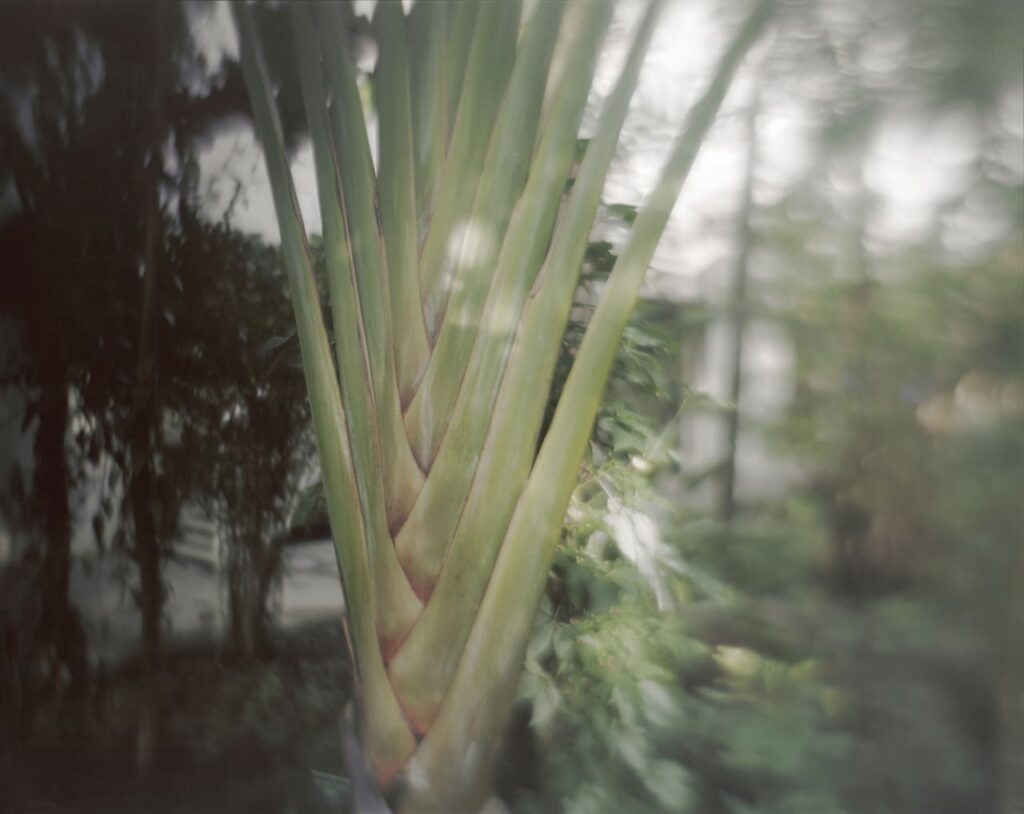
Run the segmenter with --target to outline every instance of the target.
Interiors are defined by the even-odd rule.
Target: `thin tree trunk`
[[[158,226],[151,215],[147,228],[142,320],[139,344],[139,364],[136,380],[136,403],[129,440],[132,475],[130,488],[134,533],[133,552],[139,572],[140,584],[139,606],[142,624],[143,697],[136,743],[136,762],[138,770],[146,770],[151,766],[155,747],[157,724],[157,681],[160,663],[163,592],[161,578],[161,549],[155,517],[155,493],[151,460],[155,416],[152,403],[154,396],[152,314],[156,269],[155,233]]]
[[[231,528],[228,539],[227,564],[228,600],[229,623],[228,640],[231,651],[244,657],[251,655],[247,650],[246,639],[247,621],[250,615],[247,601],[249,569],[247,563],[246,536],[236,528]],[[229,508],[229,516],[233,516],[233,512]]]
[[[282,535],[268,543],[266,550],[262,551],[262,556],[258,566],[256,586],[256,602],[254,624],[255,639],[257,648],[262,649],[268,648],[270,643],[269,637],[268,624],[270,613],[268,606],[271,591],[280,573],[280,568],[284,539]]]
[[[77,615],[69,602],[71,522],[69,503],[70,484],[65,439],[69,418],[67,373],[57,336],[59,324],[52,322],[42,327],[42,341],[47,348],[42,370],[38,429],[35,443],[34,502],[35,515],[40,521],[45,543],[42,564],[37,576],[39,621],[34,647],[52,647],[51,681],[35,688],[28,686],[23,696],[22,719],[19,726],[23,736],[28,737],[35,708],[45,695],[52,691],[62,669],[67,669],[73,689],[80,686],[86,671],[83,633]]]
[[[258,532],[245,543],[234,542],[233,547],[244,546],[240,551],[233,551],[229,572],[229,599],[231,626],[230,637],[234,647],[243,657],[251,658],[264,651],[269,643],[267,624],[268,611],[267,607],[270,590],[279,571],[278,567],[283,540],[276,540],[264,546]]]
[[[144,772],[151,767],[155,751],[158,707],[157,683],[160,666],[161,642],[161,620],[163,596],[160,568],[160,548],[153,516],[153,495],[149,464],[146,460],[135,473],[132,491],[131,505],[135,531],[134,554],[139,571],[140,581],[139,604],[142,622],[142,640],[143,692],[136,741],[136,767]],[[146,444],[137,441],[133,446],[133,459],[146,454]]]
[[[140,610],[142,618],[143,692],[136,746],[136,765],[139,770],[147,770],[152,764],[158,727],[158,678],[160,663],[163,592],[161,578],[161,545],[155,517],[156,492],[151,459],[159,415],[156,409],[156,333],[155,304],[162,229],[162,215],[159,198],[159,186],[163,168],[160,141],[163,134],[163,107],[161,98],[166,57],[164,37],[165,6],[159,6],[153,30],[155,61],[154,81],[151,89],[152,123],[148,162],[141,175],[142,190],[146,213],[143,253],[143,282],[134,401],[129,432],[129,444],[132,476],[130,490],[135,533],[134,552],[140,575]]]
[[[729,397],[732,408],[726,415],[726,449],[720,477],[719,516],[725,522],[732,521],[736,510],[735,490],[737,449],[741,418],[740,407],[742,392],[743,346],[745,336],[749,261],[753,238],[751,223],[753,208],[753,190],[756,165],[756,127],[759,105],[758,94],[756,90],[747,114],[747,129],[748,151],[740,208],[737,223],[737,253],[730,299],[731,321],[731,379]]]
[[[1024,603],[1018,588],[1024,580],[1024,550],[1017,552],[1010,564],[1005,617],[1005,633],[1003,637],[1001,673],[997,680],[999,713],[998,764],[999,814],[1024,814]]]
[[[230,600],[231,635],[232,651],[245,659],[252,659],[256,654],[257,649],[256,632],[256,615],[255,603],[251,595],[250,586],[237,584],[238,579],[232,581]]]
[[[67,595],[70,571],[70,518],[68,502],[69,490],[65,445],[65,436],[69,412],[66,376],[60,362],[52,359],[46,366],[39,407],[39,424],[35,445],[34,497],[46,539],[46,546],[42,570],[44,610],[44,624],[50,624],[59,641],[59,632],[69,608]]]
[[[228,577],[229,585],[230,641],[233,652],[247,659],[254,657],[257,649],[256,631],[258,623],[257,616],[259,612],[257,604],[256,576],[252,560],[255,552],[247,547],[246,537],[233,537],[229,557]]]

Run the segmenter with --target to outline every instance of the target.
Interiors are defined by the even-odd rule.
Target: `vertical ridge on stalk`
[[[463,766],[453,765],[450,756],[468,752],[490,733],[497,734],[511,704],[532,621],[574,485],[574,473],[588,441],[616,350],[649,263],[685,179],[739,65],[768,19],[770,0],[759,0],[722,55],[707,89],[691,109],[658,182],[639,213],[588,328],[529,478],[519,498],[456,672],[430,730],[414,756],[415,769],[431,777],[448,793],[466,783]],[[498,624],[508,637],[498,641],[492,635]]]
[[[409,75],[412,133],[414,150],[414,174],[416,193],[416,253],[417,263],[435,202],[448,139],[448,110],[452,102],[452,91],[447,80],[448,63],[456,44],[449,37],[449,25],[453,11],[448,0],[415,3],[406,24],[409,54],[407,68]]]
[[[473,36],[435,207],[420,258],[420,273],[427,330],[432,342],[436,339],[442,312],[449,293],[461,238],[469,226],[467,220],[478,185],[495,120],[514,61],[521,0],[503,0],[499,2],[481,4],[476,14]],[[420,460],[421,465],[428,469],[427,463]]]
[[[405,413],[405,422],[417,459],[432,466],[438,445],[450,416],[454,399],[478,330],[483,305],[494,278],[493,271],[507,231],[509,219],[527,179],[547,71],[560,26],[564,3],[542,4],[528,22],[509,82],[499,109],[474,200],[453,256],[451,293],[443,307],[435,348],[414,396]]]
[[[314,161],[322,223],[326,269],[334,329],[336,361],[344,400],[360,508],[366,533],[374,589],[377,633],[386,649],[407,634],[422,608],[400,565],[388,530],[381,464],[380,426],[372,403],[365,333],[359,303],[347,227],[345,194],[327,120],[327,96],[319,60],[320,44],[309,5],[297,2],[291,7],[294,38],[298,54],[300,80],[307,121],[314,147]]]
[[[473,400],[482,393],[468,387],[462,394],[459,433],[446,435],[444,449],[396,542],[401,557],[419,536],[441,548],[443,557],[449,543],[454,556],[429,562],[432,577],[439,580],[424,613],[389,666],[389,673],[408,707],[415,697],[417,720],[431,720],[441,704],[456,669],[518,495],[529,473],[546,401],[532,396],[550,382],[591,226],[643,59],[662,4],[651,2],[637,30],[628,57],[613,91],[606,101],[569,199],[550,241],[537,244],[539,270],[519,280],[519,293],[513,301],[518,317],[506,327],[505,337],[492,350],[506,357],[501,375],[492,378],[483,367],[474,373],[474,384],[489,384],[490,400],[483,415]],[[560,281],[557,296],[527,296],[548,267],[555,269],[547,279]],[[575,138],[561,158],[567,170]],[[582,78],[589,79],[594,65],[584,62]],[[554,185],[560,199],[564,181],[563,174]],[[583,58],[590,44],[585,37],[579,45]],[[402,556],[404,567],[415,574],[410,558]]]
[[[376,71],[375,95],[379,120],[379,169],[378,177],[379,213],[386,258],[392,317],[391,321],[397,382],[401,405],[408,403],[430,355],[430,351],[422,309],[418,269],[417,220],[417,197],[414,169],[416,165],[412,132],[412,109],[407,54],[406,21],[398,0],[385,0],[378,5],[374,22],[378,35],[380,54]]]
[[[241,4],[233,9],[240,35],[243,72],[265,158],[281,235],[281,252],[288,277],[320,457],[325,494],[350,621],[351,638],[360,681],[365,738],[370,760],[378,776],[386,776],[405,764],[417,745],[384,670],[375,624],[375,604],[371,586],[369,561],[344,410],[315,282],[311,258],[284,147],[283,135],[251,11]]]
[[[341,9],[333,3],[314,3],[312,8],[321,40],[332,44],[321,52],[331,95],[328,111],[334,153],[338,159],[346,204],[345,219],[356,278],[357,294],[365,331],[374,407],[380,424],[381,454],[388,524],[392,529],[406,516],[423,482],[423,473],[413,456],[402,420],[395,359],[387,262],[377,214],[377,189],[360,95]]]

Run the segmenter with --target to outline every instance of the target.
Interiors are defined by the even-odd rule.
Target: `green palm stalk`
[[[564,193],[582,113],[611,11],[609,2],[541,2],[526,8],[517,0],[475,3],[419,0],[407,17],[396,0],[381,0],[374,17],[379,53],[374,95],[379,123],[379,172],[373,167],[355,65],[345,33],[347,7],[325,3],[292,5],[293,33],[319,193],[335,349],[329,343],[270,83],[249,7],[235,6],[245,77],[270,176],[318,443],[328,508],[345,590],[350,636],[358,673],[363,744],[378,781],[402,811],[474,812],[488,794],[490,769],[520,672],[529,630],[614,354],[646,270],[679,191],[743,56],[765,23],[769,0],[760,0],[729,45],[678,138],[660,180],[638,216],[590,324],[540,452],[535,451],[555,364],[598,200],[662,2],[650,2],[568,196]]]

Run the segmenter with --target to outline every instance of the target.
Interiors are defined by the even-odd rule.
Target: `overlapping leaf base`
[[[767,16],[763,1],[741,28],[689,120],[608,282],[539,455],[536,444],[560,342],[599,198],[660,5],[653,1],[640,24],[628,57],[566,197],[579,125],[611,7],[605,2],[417,2],[407,17],[399,3],[385,0],[377,5],[373,25],[380,49],[373,89],[379,128],[379,173],[373,167],[357,73],[346,34],[347,7],[324,3],[292,5],[293,40],[316,167],[335,348],[328,341],[275,105],[250,9],[236,6],[243,64],[272,185],[319,445],[324,485],[348,605],[350,634],[360,680],[363,735],[371,765],[402,811],[473,811],[487,794],[489,768],[515,688],[533,615],[608,371],[643,276],[681,185],[738,65]]]

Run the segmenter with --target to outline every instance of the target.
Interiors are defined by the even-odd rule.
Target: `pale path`
[[[70,591],[72,601],[81,613],[92,662],[102,660],[107,667],[115,666],[139,649],[140,619],[128,586],[136,581],[134,565],[108,555],[88,566],[82,558],[76,559],[72,570]],[[289,546],[285,551],[284,575],[280,590],[271,598],[275,624],[286,628],[322,618],[339,618],[344,606],[333,545],[330,540],[318,540]],[[221,576],[206,564],[177,559],[165,562],[163,572],[169,589],[165,605],[164,643],[168,646],[184,642],[219,640],[227,634],[227,587]],[[118,576],[122,568],[128,579]]]

